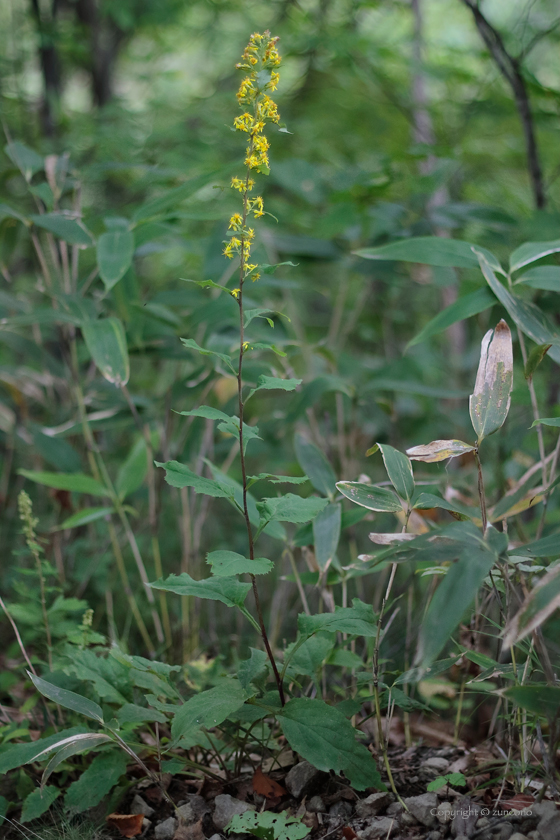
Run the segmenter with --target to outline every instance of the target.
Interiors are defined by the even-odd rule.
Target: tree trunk
[[[108,19],[101,16],[97,0],[76,0],[76,13],[78,20],[88,31],[90,48],[89,72],[91,77],[92,98],[96,106],[102,107],[110,101],[114,93],[113,86],[115,66],[119,50],[125,34]]]
[[[58,0],[53,0],[48,20],[44,20],[41,11],[38,0],[31,0],[31,9],[36,25],[39,38],[39,55],[44,91],[43,99],[40,109],[40,120],[43,134],[50,137],[55,135],[57,121],[56,114],[60,97],[61,87],[61,80],[60,63],[56,47],[56,20],[58,9]]]

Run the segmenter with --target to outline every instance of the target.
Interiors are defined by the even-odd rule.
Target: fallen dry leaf
[[[345,839],[346,840],[354,840],[356,839],[358,835],[356,833],[350,826],[347,826],[342,829],[342,833]]]
[[[501,800],[495,804],[500,806],[500,810],[506,810],[510,809],[520,811],[525,809],[529,809],[531,805],[535,802],[535,797],[529,794],[516,793],[510,800]]]
[[[172,839],[174,840],[205,840],[205,836],[202,827],[202,818],[197,822],[188,826],[179,824]]]
[[[252,785],[254,791],[268,799],[281,797],[285,795],[286,791],[284,787],[268,776],[264,774],[260,768],[257,768],[253,776]]]
[[[117,829],[123,837],[130,838],[134,837],[142,832],[142,825],[144,818],[144,814],[125,815],[113,813],[106,817],[106,822],[112,827]]]

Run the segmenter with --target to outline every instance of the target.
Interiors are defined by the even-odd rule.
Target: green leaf
[[[454,240],[441,237],[419,237],[415,238],[403,239],[379,247],[362,249],[353,253],[366,259],[383,260],[393,260],[420,263],[435,266],[466,268],[477,267],[477,258],[473,252],[471,244],[460,240]],[[496,270],[500,270],[499,263],[491,252],[479,248],[478,250],[484,253]]]
[[[237,373],[233,365],[231,357],[229,355],[205,349],[200,347],[194,339],[183,339],[182,337],[181,342],[187,349],[191,349],[197,351],[201,355],[218,358],[230,371],[236,375]]]
[[[315,556],[320,569],[324,570],[334,558],[337,550],[341,531],[342,509],[340,503],[330,503],[313,518],[313,532],[315,552]]]
[[[399,496],[409,502],[414,492],[414,482],[412,466],[408,457],[396,449],[386,444],[377,443],[371,450],[372,455],[378,447],[381,452],[385,467],[389,478],[392,484]]]
[[[239,437],[239,418],[236,416],[230,416],[215,408],[208,406],[201,406],[193,410],[180,412],[181,416],[193,416],[213,420],[221,420],[217,427],[221,432],[232,435],[235,437]],[[260,439],[257,427],[248,425],[243,423],[243,434],[244,452],[249,441],[253,439]]]
[[[167,462],[155,462],[155,466],[166,469],[166,482],[173,487],[181,488],[186,487],[192,487],[196,493],[199,493],[217,498],[233,498],[233,491],[214,480],[205,478],[197,475],[186,466],[176,461],[169,461]]]
[[[163,724],[167,724],[167,718],[163,713],[154,709],[150,709],[134,704],[127,703],[120,708],[116,716],[121,725],[128,723],[158,722]]]
[[[93,240],[90,233],[79,220],[74,219],[57,212],[53,212],[40,215],[32,215],[29,217],[36,226],[46,230],[70,244],[85,247],[89,247],[93,245]]]
[[[465,776],[459,772],[451,773],[438,777],[427,785],[427,791],[437,791],[448,785],[461,786],[466,786],[467,782]]]
[[[226,827],[224,831],[242,834],[252,834],[260,840],[302,840],[311,832],[311,828],[303,824],[300,819],[288,815],[286,811],[278,813],[271,811],[256,812],[251,810],[241,814],[234,815]]]
[[[532,557],[556,557],[560,556],[560,532],[557,532],[541,539],[515,548],[510,551],[512,555]]]
[[[510,272],[514,272],[526,265],[536,261],[550,254],[560,252],[560,239],[546,242],[533,242],[525,243],[515,250],[510,257]]]
[[[199,693],[179,707],[173,719],[171,727],[171,733],[174,743],[180,742],[182,747],[189,748],[197,744],[202,728],[212,728],[220,724],[231,714],[241,707],[247,698],[247,694],[238,679],[226,679],[213,688]]]
[[[272,275],[278,267],[285,266],[297,267],[297,265],[290,261],[285,261],[275,264],[260,264],[257,269],[261,274],[268,275]]]
[[[311,635],[311,637],[302,642],[300,638],[285,650],[285,662],[287,662],[286,675],[288,679],[294,679],[300,675],[308,676],[314,680],[318,678],[318,672],[332,652],[335,643],[332,634]]]
[[[557,564],[550,568],[544,576],[538,580],[526,597],[519,610],[508,623],[504,632],[504,648],[508,649],[534,631],[544,623],[560,606],[560,565]],[[556,548],[556,553],[560,552],[560,547]]]
[[[128,757],[124,751],[114,749],[96,756],[77,781],[73,782],[69,787],[66,794],[64,803],[66,809],[74,812],[81,813],[98,805],[126,773]]]
[[[50,807],[60,794],[61,790],[54,786],[48,786],[44,789],[38,788],[28,795],[24,801],[20,821],[23,823],[30,822],[42,816]]]
[[[3,823],[7,815],[10,804],[5,797],[0,795],[0,827]]]
[[[236,481],[222,472],[214,465],[209,462],[207,462],[212,472],[214,479],[226,490],[231,494],[230,501],[236,505],[237,510],[243,509],[243,489],[240,483]],[[269,522],[264,529],[264,533],[273,538],[284,542],[286,539],[286,532],[283,526],[278,522]],[[249,491],[246,495],[247,507],[251,524],[258,527],[260,523],[260,516],[255,499]]]
[[[91,733],[87,735],[78,735],[69,743],[67,743],[55,753],[49,761],[42,775],[41,783],[41,787],[44,787],[48,779],[58,766],[72,756],[80,754],[91,749],[96,749],[100,746],[112,740],[110,736],[100,733]]]
[[[429,321],[423,328],[409,343],[406,347],[411,347],[443,331],[455,323],[481,313],[495,304],[495,299],[486,288],[482,288],[460,298]]]
[[[303,484],[310,480],[307,476],[290,476],[278,475],[267,473],[260,473],[257,475],[253,475],[247,476],[248,486],[250,486],[260,480],[267,480],[272,484],[279,484],[283,483],[294,484]]]
[[[560,266],[545,266],[539,266],[531,269],[515,280],[514,285],[521,284],[534,288],[554,292],[560,292]]]
[[[334,493],[336,481],[336,476],[332,467],[323,454],[314,444],[308,441],[301,435],[297,434],[295,438],[295,449],[298,462],[303,471],[309,478],[312,484],[317,491],[328,497],[332,497]]]
[[[100,235],[97,245],[97,261],[101,278],[107,290],[111,289],[124,275],[131,265],[134,252],[134,234],[127,230],[113,230]]]
[[[265,498],[261,502],[257,503],[257,507],[261,514],[261,518],[266,521],[285,521],[295,523],[303,523],[312,520],[328,503],[326,499],[321,499],[316,497],[302,498],[293,494],[288,493],[281,497]]]
[[[293,378],[289,379],[282,379],[278,377],[273,377],[265,375],[261,375],[257,382],[257,386],[248,393],[245,402],[258,391],[263,390],[274,390],[293,391],[301,384],[302,380]]]
[[[26,181],[29,182],[34,174],[44,169],[44,159],[34,151],[19,141],[14,141],[9,143],[4,147],[4,151],[12,162],[22,173]]]
[[[550,344],[544,344],[542,345],[538,345],[533,348],[530,353],[525,366],[524,371],[525,378],[530,382],[537,368],[543,360],[552,345]]]
[[[337,607],[333,613],[325,613],[309,616],[301,613],[298,617],[298,628],[302,635],[309,635],[319,631],[338,632],[367,637],[372,637],[376,635],[377,625],[372,606],[364,603],[358,599],[353,599],[353,606],[345,608]]]
[[[471,421],[478,438],[478,445],[485,438],[497,431],[504,424],[510,407],[513,382],[513,354],[511,332],[505,321],[501,320],[494,330],[488,330],[482,341],[480,359],[474,391],[470,398],[469,405]]]
[[[504,286],[496,277],[491,267],[481,254],[479,254],[480,267],[491,289],[507,311],[514,322],[522,331],[538,345],[547,344],[553,344],[548,355],[560,364],[560,333],[539,307],[518,297],[509,291]]]
[[[259,575],[266,574],[272,570],[274,565],[271,561],[265,558],[255,558],[251,560],[235,552],[227,550],[219,550],[207,553],[207,562],[212,568],[213,575],[222,577],[240,574],[246,574]]]
[[[446,510],[450,512],[457,513],[462,516],[466,513],[463,507],[459,507],[434,494],[422,493],[414,500],[413,507],[414,509],[427,510],[438,508]]]
[[[57,704],[97,721],[103,724],[103,715],[101,707],[92,701],[78,694],[59,687],[44,680],[28,672],[29,677],[39,692]]]
[[[560,686],[532,685],[523,685],[521,686],[514,686],[504,691],[503,695],[518,705],[536,715],[543,716],[553,719],[557,715],[560,708]]]
[[[539,424],[542,424],[551,427],[560,427],[560,417],[553,418],[540,418],[536,420],[532,423],[531,428]]]
[[[350,722],[341,712],[318,699],[297,698],[289,701],[278,716],[285,736],[292,749],[318,769],[325,771],[344,772],[353,787],[358,790],[374,787],[381,790],[385,789],[373,758],[365,746],[356,741],[356,733]]]
[[[397,512],[402,510],[402,504],[393,491],[388,489],[372,485],[355,482],[339,482],[335,485],[341,494],[355,503],[368,509],[380,512]]]
[[[130,375],[129,360],[125,330],[120,320],[111,317],[99,319],[95,321],[83,321],[81,327],[84,340],[92,358],[102,375],[110,382],[118,386],[127,384]]]
[[[235,577],[213,577],[198,581],[194,580],[187,573],[183,573],[178,576],[170,575],[165,581],[162,579],[148,585],[154,589],[172,592],[182,596],[193,596],[209,600],[217,600],[229,607],[242,607],[252,584],[239,582]]]
[[[144,438],[139,438],[132,447],[118,471],[115,486],[120,499],[122,500],[133,493],[140,488],[146,476],[148,469],[148,460],[146,443]]]
[[[446,459],[460,456],[475,451],[475,447],[469,444],[459,440],[451,439],[453,440],[437,440],[425,445],[420,445],[406,450],[408,457],[412,460],[416,460],[428,463],[439,462]]]
[[[40,472],[25,470],[19,470],[18,473],[33,482],[53,488],[88,494],[96,496],[110,496],[110,491],[93,478],[84,474],[78,473],[65,474],[61,473]]]
[[[255,648],[250,648],[250,658],[241,662],[237,668],[238,678],[243,689],[248,691],[252,682],[265,674],[267,670],[268,658],[266,652]]]
[[[85,734],[83,727],[72,727],[36,741],[25,743],[21,743],[10,747],[0,754],[0,774],[4,774],[15,768],[34,761],[34,757],[42,752],[46,754],[51,749],[58,743],[65,739],[69,739],[78,734]]]

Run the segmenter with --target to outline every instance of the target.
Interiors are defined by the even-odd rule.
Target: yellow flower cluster
[[[242,60],[236,67],[250,72],[242,79],[237,95],[238,102],[247,109],[233,120],[234,129],[248,134],[245,162],[248,172],[246,180],[232,177],[231,187],[243,195],[243,213],[235,213],[231,216],[228,229],[233,232],[223,251],[224,255],[230,259],[237,255],[240,259],[243,279],[251,275],[255,281],[260,275],[254,271],[258,265],[249,263],[254,230],[246,226],[251,212],[256,219],[265,214],[262,196],[251,198],[249,194],[254,186],[254,180],[248,176],[251,169],[268,175],[269,167],[269,142],[263,132],[267,123],[278,123],[280,118],[276,104],[267,93],[276,90],[279,80],[277,69],[281,62],[277,49],[278,38],[272,38],[267,30],[264,34],[253,33],[242,55]],[[232,294],[236,297],[240,290],[234,290]]]

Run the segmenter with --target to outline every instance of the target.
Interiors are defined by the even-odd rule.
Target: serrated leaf
[[[522,245],[513,252],[510,257],[510,271],[515,272],[524,266],[536,261],[550,254],[560,252],[560,240],[556,240],[543,242],[529,242]]]
[[[298,629],[302,635],[309,635],[318,631],[338,632],[367,637],[375,636],[377,628],[376,618],[371,604],[366,604],[358,599],[353,599],[353,606],[344,608],[338,606],[333,613],[325,613],[314,615],[299,614],[298,619]]]
[[[156,466],[165,469],[166,473],[166,482],[173,487],[181,488],[186,487],[192,487],[196,493],[199,493],[217,498],[226,498],[231,499],[234,493],[215,480],[205,478],[196,474],[186,466],[176,461],[168,461],[166,462],[155,462]]]
[[[274,565],[271,561],[265,558],[255,558],[251,560],[235,552],[227,550],[220,550],[207,553],[207,562],[212,568],[213,575],[218,576],[233,576],[239,574],[248,574],[259,575],[266,574],[272,570]]]
[[[93,245],[93,239],[90,233],[79,220],[70,218],[59,212],[52,212],[39,215],[31,215],[29,218],[36,226],[46,230],[70,244],[85,247],[89,247]]]
[[[414,482],[412,466],[408,457],[393,447],[386,444],[377,443],[371,450],[373,455],[376,447],[381,451],[385,467],[389,478],[393,486],[400,497],[410,502],[414,491]]]
[[[80,814],[98,805],[101,801],[112,789],[126,772],[128,757],[122,750],[115,749],[96,756],[79,778],[70,785],[66,793],[64,805],[66,809]]]
[[[313,518],[313,532],[315,555],[318,564],[321,569],[327,568],[334,558],[337,550],[341,532],[342,510],[340,503],[330,503]]]
[[[238,672],[238,678],[242,687],[245,691],[249,690],[250,683],[266,673],[269,659],[266,652],[255,648],[250,648],[250,658],[239,663]]]
[[[370,510],[381,512],[398,512],[403,510],[402,504],[394,492],[388,489],[358,482],[339,482],[335,485],[341,494],[355,503]]]
[[[148,584],[154,589],[172,592],[182,596],[193,596],[209,600],[217,600],[229,607],[242,607],[252,584],[239,582],[235,577],[213,577],[198,581],[193,579],[187,573],[183,573],[178,576],[171,575],[165,580],[159,580],[154,583]]]
[[[477,260],[471,244],[467,242],[439,237],[416,237],[407,239],[402,239],[379,247],[362,249],[353,253],[367,259],[413,262],[442,267],[472,268],[477,266]],[[499,262],[494,255],[484,249],[477,249],[485,254],[489,262],[494,266],[495,270],[501,270]]]
[[[282,379],[278,377],[274,377],[265,375],[261,375],[257,382],[257,386],[248,393],[245,402],[258,391],[263,390],[271,390],[294,391],[302,382],[302,380],[293,378],[289,379]]]
[[[97,721],[103,724],[103,715],[101,707],[92,701],[78,694],[59,687],[44,680],[27,671],[29,677],[39,692],[57,704]]]
[[[95,321],[88,321],[82,322],[81,329],[84,340],[94,362],[105,379],[118,386],[125,385],[128,381],[130,373],[128,350],[124,327],[118,318],[102,318]]]
[[[218,428],[221,432],[239,437],[239,418],[236,416],[230,416],[226,414],[218,409],[208,406],[201,406],[193,410],[180,412],[181,416],[193,416],[213,420],[219,420]],[[249,441],[253,439],[260,439],[259,435],[259,431],[257,427],[248,425],[243,422],[243,434],[244,452]]]
[[[421,445],[407,449],[406,453],[411,460],[416,460],[428,463],[440,462],[449,458],[457,457],[475,451],[475,447],[469,444],[459,440],[452,439],[450,440],[437,440],[425,445]]]
[[[101,278],[105,286],[106,290],[110,290],[124,275],[131,265],[134,252],[134,234],[127,230],[112,230],[101,235],[97,244],[97,261]]]
[[[332,497],[335,488],[336,476],[332,467],[323,454],[320,449],[301,435],[297,434],[295,438],[295,449],[298,462],[303,471],[309,478],[315,489],[326,496]]]
[[[469,406],[471,421],[478,438],[478,443],[501,428],[507,417],[511,401],[511,395],[513,384],[513,354],[511,332],[505,321],[501,320],[494,330],[488,330],[482,341],[480,359],[474,391],[469,400]]]
[[[283,521],[295,523],[303,523],[312,520],[328,503],[327,499],[322,499],[315,497],[303,498],[289,493],[279,497],[264,499],[256,505],[264,521]]]
[[[274,484],[288,483],[289,484],[303,484],[310,480],[307,476],[290,476],[278,475],[267,473],[258,473],[260,474],[247,476],[248,486],[249,486],[261,480],[267,480]]]
[[[302,840],[310,833],[311,829],[302,823],[300,819],[288,815],[286,811],[278,813],[270,811],[255,812],[250,810],[242,814],[235,814],[226,827],[226,832],[245,834],[249,833],[261,840]]]
[[[283,732],[291,747],[316,768],[325,771],[344,772],[353,787],[357,790],[363,790],[370,786],[384,791],[384,786],[372,756],[364,745],[356,741],[356,733],[350,722],[341,712],[318,699],[298,698],[289,701],[278,716]]]
[[[429,321],[423,328],[408,344],[408,348],[414,346],[443,331],[454,324],[484,311],[495,304],[495,299],[487,289],[483,287],[472,293],[461,297]]]
[[[171,733],[174,743],[180,742],[183,747],[189,748],[197,744],[202,728],[212,728],[220,724],[232,713],[241,707],[247,698],[247,694],[238,679],[224,679],[221,683],[211,689],[199,693],[178,708],[171,725]]]
[[[200,347],[196,341],[192,339],[183,339],[182,337],[181,342],[186,348],[194,350],[201,355],[219,359],[230,371],[236,375],[236,371],[233,365],[231,357],[229,355],[206,349]]]
[[[66,474],[62,473],[40,472],[25,470],[19,470],[18,473],[28,479],[36,483],[56,489],[59,489],[99,496],[110,496],[110,491],[97,481],[91,477],[80,473],[74,473]]]
[[[43,789],[39,788],[33,791],[24,799],[20,820],[23,824],[39,818],[48,810],[61,793],[60,789],[54,786],[48,786]]]

